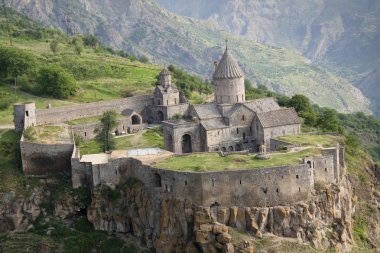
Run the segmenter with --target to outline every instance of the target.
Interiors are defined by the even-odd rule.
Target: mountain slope
[[[272,45],[290,48],[297,50],[318,65],[331,70],[342,77],[347,78],[360,89],[367,85],[361,83],[364,76],[373,71],[380,63],[380,16],[380,2],[375,0],[352,1],[342,0],[312,0],[308,1],[298,0],[268,0],[264,1],[250,0],[209,0],[206,4],[199,0],[155,0],[162,6],[175,13],[212,22],[216,27],[241,36]],[[374,111],[380,116],[380,102],[376,99],[372,99]],[[369,89],[363,89],[364,94]],[[378,90],[379,86],[372,86]],[[375,79],[378,84],[380,79]]]
[[[199,74],[209,76],[212,71],[212,62],[221,55],[225,38],[229,39],[232,51],[248,77],[288,95],[296,93],[304,93],[317,103],[324,106],[329,106],[342,111],[351,111],[360,110],[367,111],[368,101],[360,92],[347,81],[326,70],[310,65],[309,61],[305,58],[292,51],[263,45],[249,40],[236,38],[230,34],[224,33],[204,22],[178,16],[162,9],[156,4],[148,0],[116,0],[112,1],[88,0],[75,1],[63,0],[50,0],[41,2],[36,0],[14,0],[10,1],[12,7],[48,25],[59,27],[64,31],[96,34],[102,38],[103,42],[118,48],[122,48],[136,54],[143,54],[152,59],[156,59],[161,62],[172,63],[181,67]]]

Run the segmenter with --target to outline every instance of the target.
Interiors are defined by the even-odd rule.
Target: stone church
[[[211,151],[236,151],[247,150],[255,152],[263,145],[269,147],[271,138],[284,135],[300,134],[301,130],[301,121],[294,108],[283,108],[271,97],[247,101],[245,97],[244,74],[227,47],[220,61],[216,66],[213,76],[213,84],[215,88],[215,98],[213,103],[194,105],[189,104],[184,97],[171,82],[170,74],[165,68],[160,74],[160,83],[155,90],[154,103],[150,109],[152,116],[151,121],[158,122],[162,121],[164,135],[165,149],[177,153],[185,153]],[[169,120],[176,114],[184,115],[183,119],[175,120]]]

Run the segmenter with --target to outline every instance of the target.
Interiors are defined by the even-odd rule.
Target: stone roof
[[[244,73],[243,72],[240,68],[237,62],[229,52],[227,48],[226,49],[214,73],[213,78],[216,79],[232,79],[244,77]]]
[[[178,90],[176,86],[174,85],[170,85],[170,87],[171,89],[163,87],[164,86],[159,85],[155,86],[159,88],[158,89],[163,93],[167,92],[166,93],[170,92],[171,93],[178,92]]]
[[[273,111],[281,109],[281,108],[276,101],[275,101],[273,97],[266,97],[268,98],[263,98],[244,102],[245,107],[246,106],[253,111],[258,113],[261,112]]]
[[[220,117],[222,116],[220,111],[216,103],[209,103],[207,104],[203,104],[193,105],[194,111],[197,114],[195,115],[201,119],[207,119]]]
[[[160,73],[160,75],[170,75],[170,73],[166,67],[163,69],[162,70]]]
[[[212,130],[226,128],[230,126],[226,125],[222,118],[212,118],[214,119],[210,119],[201,121],[201,125],[207,130]]]
[[[259,120],[264,128],[275,127],[279,126],[292,125],[298,124],[302,123],[297,113],[294,108],[285,108],[280,110],[257,113],[257,116]]]

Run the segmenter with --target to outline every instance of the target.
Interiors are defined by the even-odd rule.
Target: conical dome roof
[[[240,68],[237,62],[229,52],[227,47],[214,73],[213,78],[216,79],[232,79],[244,77],[244,73],[243,72]]]

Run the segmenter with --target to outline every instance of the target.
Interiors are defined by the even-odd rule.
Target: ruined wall
[[[95,130],[96,129],[100,127],[100,123],[86,123],[88,124],[73,125],[72,128],[75,134],[79,136],[83,139],[85,140],[94,139],[96,135]],[[113,130],[113,132],[126,133],[135,133],[143,129],[145,126],[144,124],[132,125],[131,122],[130,118],[123,118],[125,119],[120,119],[118,120],[118,124]]]
[[[55,175],[60,172],[71,173],[71,158],[74,148],[74,144],[44,144],[25,142],[22,136],[20,143],[21,154],[23,171],[25,175],[36,175],[34,176],[50,175],[54,174]]]
[[[16,132],[22,133],[24,129],[31,126],[35,126],[36,124],[36,112],[35,103],[27,103],[23,104],[19,103],[21,104],[14,104],[13,108],[14,122]]]
[[[146,105],[152,104],[152,95],[141,95],[132,97],[100,102],[90,103],[64,107],[47,109],[37,110],[37,124],[59,123],[76,119],[90,117],[94,116],[98,116],[109,110],[114,110],[118,113],[122,114],[126,110],[131,109],[135,111],[141,115]]]

